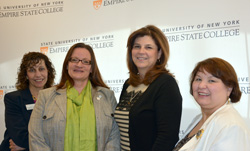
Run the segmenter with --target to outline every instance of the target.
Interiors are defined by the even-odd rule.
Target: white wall
[[[115,92],[118,100],[123,82],[128,78],[128,72],[126,64],[126,42],[128,37],[131,32],[148,24],[153,24],[161,28],[168,38],[170,45],[170,58],[168,67],[175,75],[179,85],[183,98],[183,114],[181,130],[184,130],[194,116],[200,112],[198,107],[189,93],[189,77],[192,70],[197,62],[209,57],[220,57],[226,60],[232,64],[238,74],[240,86],[243,93],[241,102],[234,106],[250,125],[249,74],[250,18],[250,1],[241,0],[233,1],[228,1],[224,0],[218,1],[200,1],[196,0],[184,1],[158,0],[103,0],[99,9],[95,9],[92,0],[85,1],[79,0],[71,1],[61,0],[36,0],[38,1],[28,0],[23,1],[15,0],[1,0],[0,5],[0,72],[0,121],[4,121],[4,112],[3,95],[8,92],[15,90],[15,85],[17,74],[17,69],[24,53],[31,51],[47,50],[47,54],[52,60],[57,72],[56,83],[60,78],[62,63],[69,47],[75,43],[80,42],[84,42],[93,46],[101,72],[105,81]],[[0,122],[0,141],[3,137],[3,134],[5,129],[4,122]]]

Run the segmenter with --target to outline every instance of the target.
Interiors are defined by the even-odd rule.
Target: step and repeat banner
[[[178,82],[183,98],[183,113],[180,133],[181,135],[195,115],[201,112],[199,107],[189,93],[189,76],[196,63],[204,59],[211,57],[219,57],[224,59],[231,63],[236,70],[242,93],[241,101],[235,107],[245,119],[250,127],[250,100],[249,96],[250,92],[249,71],[250,62],[249,58],[250,38],[250,1],[243,0],[231,1],[224,0],[218,1],[201,1],[197,0],[185,1],[157,0],[78,0],[71,1],[65,0],[27,0],[23,1],[17,0],[1,0],[0,5],[0,88],[0,140],[2,140],[5,128],[4,121],[4,106],[3,99],[5,94],[15,90],[15,84],[17,76],[17,72],[22,56],[26,53],[32,51],[37,51],[45,53],[52,61],[56,70],[56,84],[61,76],[62,64],[68,50],[72,45],[79,42],[83,42],[92,46],[96,55],[98,65],[104,80],[109,87],[114,91],[118,102],[123,83],[128,77],[128,70],[126,64],[126,45],[127,39],[131,32],[146,25],[151,24],[155,25],[161,29],[169,40],[170,48],[170,59],[167,67],[175,76]]]

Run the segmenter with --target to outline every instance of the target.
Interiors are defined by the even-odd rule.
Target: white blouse
[[[250,130],[243,119],[230,103],[227,103],[221,107],[210,116],[205,122],[199,130],[204,132],[199,136],[195,136],[191,139],[183,146],[181,147],[179,151],[250,151]],[[188,127],[180,141],[194,128],[201,119],[203,115],[199,114],[199,115],[195,117],[191,124]]]

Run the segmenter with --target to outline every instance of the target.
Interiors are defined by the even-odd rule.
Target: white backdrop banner
[[[237,72],[241,90],[243,94],[240,103],[235,104],[235,107],[245,119],[250,128],[250,95],[249,68],[250,62],[249,58],[250,36],[250,1],[243,0],[231,1],[222,0],[220,1],[200,1],[196,0],[186,1],[156,0],[77,0],[73,1],[61,0],[27,0],[23,1],[17,0],[1,0],[0,5],[0,49],[1,53],[0,58],[0,122],[0,140],[3,139],[3,134],[5,129],[4,120],[4,107],[3,98],[6,93],[15,90],[15,84],[17,76],[17,72],[22,56],[26,53],[32,51],[40,51],[46,54],[52,61],[56,69],[56,83],[58,83],[61,73],[63,61],[68,50],[72,45],[79,42],[83,42],[92,46],[94,50],[100,70],[104,80],[107,84],[113,90],[118,102],[123,83],[128,77],[128,71],[126,63],[126,44],[129,34],[133,31],[146,25],[151,24],[158,26],[164,33],[169,40],[170,48],[170,59],[167,67],[176,76],[183,98],[183,111],[180,134],[183,132],[196,114],[200,113],[199,107],[189,93],[189,77],[192,70],[197,62],[210,57],[220,57],[230,62]]]

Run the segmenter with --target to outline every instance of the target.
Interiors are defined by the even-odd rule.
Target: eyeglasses
[[[90,65],[91,63],[91,61],[83,59],[84,60],[81,60],[77,58],[70,58],[70,60],[69,61],[73,63],[79,63],[79,61],[83,62],[81,63],[85,65]]]

